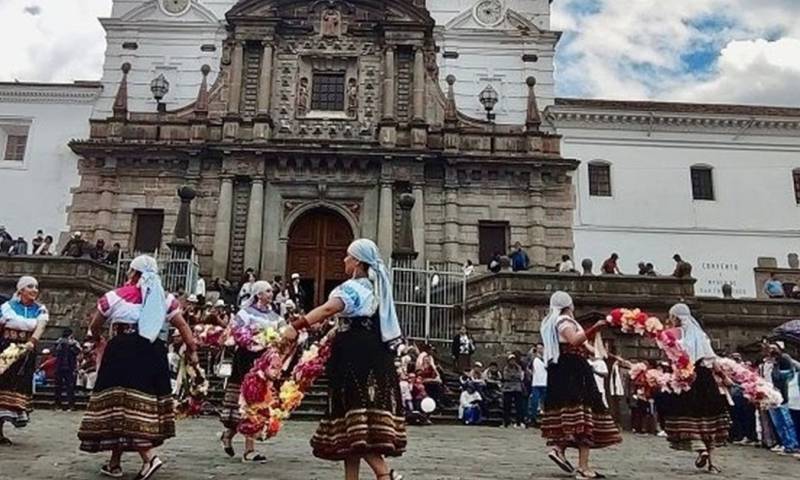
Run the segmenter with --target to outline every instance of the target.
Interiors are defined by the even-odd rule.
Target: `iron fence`
[[[158,262],[163,287],[166,291],[174,293],[181,291],[190,294],[194,292],[199,273],[199,263],[196,255],[193,251],[190,258],[174,258],[170,252],[156,252],[155,254],[151,254]],[[121,255],[117,263],[116,276],[116,282],[117,286],[121,286],[126,282],[127,274],[131,262],[136,256],[131,256]]]
[[[430,342],[448,342],[454,337],[465,320],[464,304],[466,295],[466,277],[459,265],[443,264],[439,265],[428,262],[424,268],[415,267],[412,262],[402,263],[395,262],[392,266],[393,286],[394,298],[399,319],[404,332],[409,339]]]

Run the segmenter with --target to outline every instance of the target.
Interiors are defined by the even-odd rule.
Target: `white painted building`
[[[563,137],[562,154],[582,161],[575,179],[577,199],[574,229],[575,259],[592,258],[597,272],[602,261],[613,252],[619,253],[622,273],[636,274],[638,261],[652,262],[657,272],[669,275],[674,269],[673,254],[679,253],[694,266],[693,276],[697,277],[696,292],[701,295],[719,295],[723,282],[732,284],[735,296],[755,296],[754,272],[758,257],[775,257],[780,265],[786,266],[788,253],[800,251],[800,109],[718,105],[559,99],[547,109],[545,117]]]
[[[30,242],[37,229],[42,229],[57,241],[66,228],[67,207],[70,203],[70,189],[78,185],[77,156],[69,149],[68,142],[72,139],[89,137],[89,116],[102,88],[98,82],[78,82],[69,84],[0,83],[0,192],[4,200],[4,207],[0,209],[0,222],[14,238],[21,236]]]

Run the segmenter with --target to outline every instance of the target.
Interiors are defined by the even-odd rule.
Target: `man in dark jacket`
[[[89,252],[86,243],[87,243],[82,237],[81,232],[75,232],[72,237],[67,243],[62,250],[61,253],[62,256],[68,256],[78,258]]]
[[[74,408],[74,390],[76,382],[76,376],[78,356],[81,350],[79,343],[75,340],[72,329],[66,328],[62,334],[55,347],[56,368],[55,377],[55,400],[56,408],[63,408],[61,400],[63,390],[66,389],[68,407],[70,411]]]

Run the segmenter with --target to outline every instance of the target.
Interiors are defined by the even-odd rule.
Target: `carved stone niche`
[[[360,100],[360,93],[359,61],[357,56],[340,55],[330,56],[309,53],[298,58],[297,81],[291,83],[296,83],[297,87],[296,96],[296,118],[314,120],[358,120]],[[341,110],[313,110],[314,82],[314,75],[341,75],[342,95],[343,100]]]

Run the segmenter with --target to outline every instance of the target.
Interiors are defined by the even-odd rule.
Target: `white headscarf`
[[[166,296],[162,285],[156,260],[152,257],[145,255],[140,255],[133,260],[130,265],[131,269],[142,273],[137,285],[141,290],[143,302],[138,324],[139,334],[153,343],[163,328],[167,313]]]
[[[23,276],[19,278],[16,286],[16,290],[12,298],[13,299],[19,301],[20,298],[19,293],[21,290],[27,287],[32,286],[38,287],[38,283],[37,279],[31,276]]]
[[[255,281],[251,287],[251,295],[245,302],[244,306],[247,307],[254,306],[258,301],[258,295],[265,292],[269,291],[273,291],[272,285],[267,281]]]
[[[681,342],[689,355],[693,364],[702,359],[711,359],[716,357],[709,338],[695,318],[693,317],[689,308],[686,304],[678,303],[670,309],[669,314],[678,318],[681,322],[682,337]]]
[[[382,338],[385,343],[393,343],[401,339],[402,335],[394,303],[391,280],[376,244],[368,239],[358,239],[351,243],[347,251],[349,255],[369,266],[368,274],[369,280],[373,283],[376,297],[379,301],[379,308],[380,326]]]
[[[540,330],[543,346],[544,344],[544,361],[546,365],[550,363],[557,363],[560,355],[559,336],[557,327],[558,319],[565,308],[573,306],[573,301],[569,294],[563,291],[557,291],[550,297],[550,308],[547,316],[542,323]]]

